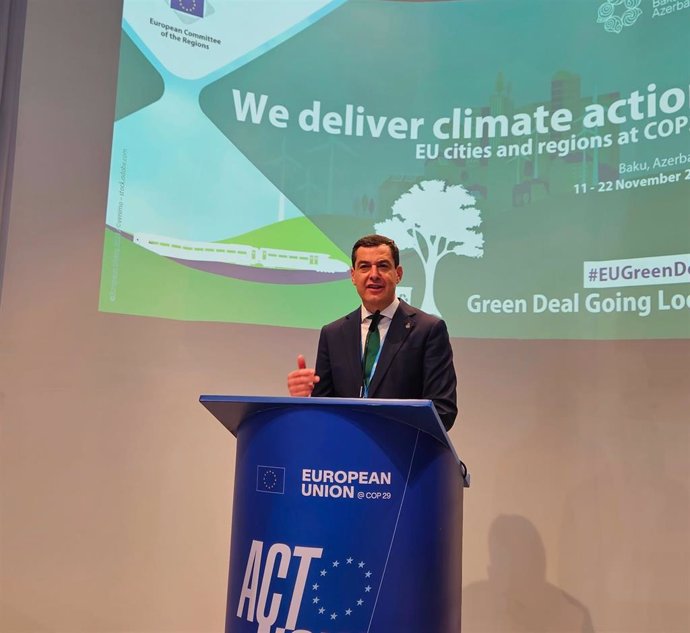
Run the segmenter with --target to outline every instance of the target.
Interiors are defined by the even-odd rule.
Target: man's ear
[[[403,268],[400,266],[399,265],[396,269],[397,277],[397,283],[398,283],[402,280],[403,274]]]

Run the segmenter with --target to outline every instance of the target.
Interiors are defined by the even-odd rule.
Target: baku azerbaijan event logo
[[[597,18],[597,23],[603,23],[604,29],[608,32],[619,34],[626,27],[632,26],[638,19],[642,15],[642,11],[639,7],[641,0],[607,0],[599,6]]]

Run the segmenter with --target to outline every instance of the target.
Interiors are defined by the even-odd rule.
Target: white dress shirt
[[[399,305],[400,301],[397,296],[391,304],[381,311],[381,319],[378,326],[380,338],[380,344],[382,348],[393,317]],[[375,313],[369,312],[362,304],[361,309],[361,344],[360,353],[362,356],[365,345],[366,339],[371,323],[369,317]]]

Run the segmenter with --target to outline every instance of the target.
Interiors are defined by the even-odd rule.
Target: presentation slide
[[[399,244],[404,274],[398,294],[412,304],[444,318],[453,337],[537,339],[690,339],[690,89],[686,54],[690,0],[605,0],[601,2],[533,2],[528,13],[521,1],[431,2],[292,0],[125,0],[100,294],[100,311],[160,318],[316,328],[352,309],[358,301],[350,279],[350,245],[370,232],[388,235]]]

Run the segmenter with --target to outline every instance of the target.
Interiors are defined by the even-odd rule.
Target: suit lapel
[[[369,396],[373,397],[387,372],[393,360],[403,345],[415,324],[413,317],[416,310],[401,300],[399,307],[394,315],[384,341],[383,347],[369,389]]]
[[[344,351],[344,357],[347,367],[347,375],[352,377],[352,383],[349,391],[354,395],[351,397],[357,397],[360,391],[362,375],[361,346],[361,308],[359,308],[346,316],[344,324],[343,334],[344,338],[342,348]]]

